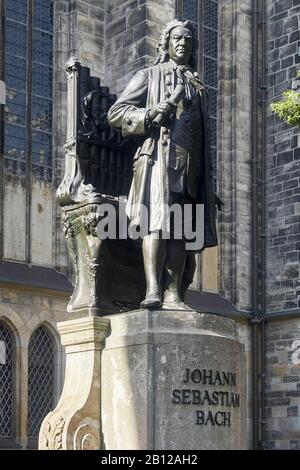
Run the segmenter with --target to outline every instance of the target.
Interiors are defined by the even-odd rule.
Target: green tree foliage
[[[292,90],[285,90],[282,95],[282,100],[278,102],[272,103],[271,106],[272,111],[282,119],[288,124],[292,126],[296,126],[300,128],[300,92]],[[300,77],[300,71],[298,71],[298,77]]]

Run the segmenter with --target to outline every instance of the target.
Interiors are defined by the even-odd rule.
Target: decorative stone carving
[[[102,241],[97,237],[96,228],[101,217],[98,211],[98,204],[89,204],[82,207],[68,211],[64,211],[63,219],[64,225],[64,230],[69,250],[75,269],[75,287],[70,301],[68,307],[69,312],[89,308],[89,314],[93,314],[94,310],[100,307],[101,302],[97,292],[97,286],[98,272],[100,264],[99,260]]]
[[[47,423],[41,437],[41,447],[48,450],[62,450],[62,437],[63,431],[65,424],[65,420],[61,417],[59,417],[47,422]]]
[[[91,422],[86,424],[79,426],[74,435],[74,450],[88,450],[99,449],[101,448],[101,444],[99,432],[98,432],[96,427],[93,427],[93,423]]]
[[[101,371],[101,353],[104,341],[108,333],[109,325],[109,319],[89,317],[80,319],[58,323],[58,330],[61,336],[62,345],[66,346],[66,370],[64,388],[59,402],[56,408],[46,416],[41,426],[39,440],[39,450],[80,450],[101,449],[100,393]]]

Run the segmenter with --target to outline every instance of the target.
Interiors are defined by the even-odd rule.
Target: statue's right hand
[[[171,110],[172,110],[172,106],[170,105],[168,101],[163,101],[149,111],[149,116],[152,121],[160,114],[162,114],[166,116],[169,115]]]

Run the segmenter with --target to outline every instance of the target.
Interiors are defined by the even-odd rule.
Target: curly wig
[[[191,32],[193,40],[193,48],[190,60],[188,65],[194,69],[196,69],[197,65],[197,58],[198,42],[195,24],[189,20],[183,21],[177,20],[179,19],[174,19],[165,26],[156,47],[157,49],[157,55],[154,63],[156,64],[166,62],[169,60],[169,55],[168,51],[169,45],[170,34],[173,29],[179,26],[187,27]]]

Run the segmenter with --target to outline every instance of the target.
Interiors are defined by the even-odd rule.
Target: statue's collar
[[[180,65],[176,63],[176,62],[171,59],[169,59],[169,62],[173,69],[175,70],[179,69],[180,71],[184,73],[184,72],[188,70],[192,71],[191,67],[187,65]]]
[[[181,65],[177,64],[171,59],[170,58],[168,62],[173,69],[174,71],[179,70],[184,74],[186,78],[192,82],[194,86],[200,90],[205,89],[204,85],[201,81],[199,77],[199,74],[195,71],[188,65]]]

